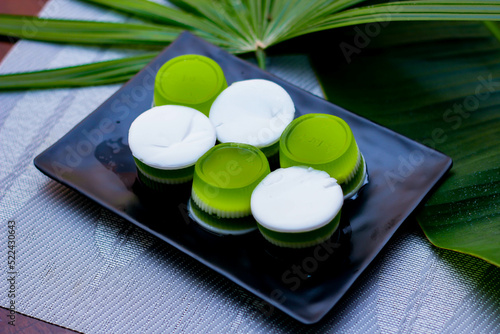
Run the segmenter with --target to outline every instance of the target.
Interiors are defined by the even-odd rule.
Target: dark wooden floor
[[[0,307],[0,333],[5,334],[75,334],[82,333],[55,325],[18,313],[14,314],[4,307]]]
[[[37,15],[47,0],[0,0],[0,13],[3,14],[32,15]],[[10,48],[12,47],[16,40],[5,36],[0,36],[0,61],[4,57]]]

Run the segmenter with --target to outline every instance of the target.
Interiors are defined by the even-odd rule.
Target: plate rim
[[[380,130],[403,139],[412,144],[439,155],[442,161],[442,166],[434,179],[428,183],[430,187],[419,193],[418,199],[405,217],[397,222],[392,230],[385,234],[383,239],[377,244],[377,248],[360,264],[360,268],[353,274],[341,288],[332,305],[325,311],[310,317],[305,317],[292,311],[288,308],[284,308],[283,304],[254,288],[237,277],[198,255],[172,239],[166,240],[165,235],[157,232],[121,210],[102,200],[98,197],[57,174],[44,166],[44,158],[63,141],[69,135],[87,121],[93,114],[97,113],[106,103],[114,98],[126,87],[132,84],[134,79],[144,71],[170,48],[174,48],[178,42],[186,38],[217,47],[185,30],[177,39],[171,43],[137,73],[101,104],[76,124],[59,139],[36,156],[33,161],[36,168],[48,177],[81,194],[92,201],[151,234],[166,242],[187,255],[242,287],[293,318],[305,324],[312,324],[316,323],[326,316],[351,287],[354,283],[379,254],[407,218],[420,206],[424,204],[425,200],[439,184],[443,182],[443,177],[451,169],[453,162],[451,158],[438,150],[427,146],[392,130],[365,117],[345,109],[327,100],[301,88],[271,73],[264,71],[254,64],[228,53],[227,54],[246,66],[250,66],[292,86],[308,96],[319,100],[374,125]]]

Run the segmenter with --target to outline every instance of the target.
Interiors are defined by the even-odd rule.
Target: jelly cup
[[[204,56],[191,54],[176,57],[165,63],[159,70],[155,78],[154,93],[154,105],[158,106],[163,105],[181,105],[193,108],[200,111],[208,116],[212,104],[216,97],[228,86],[221,67],[215,61],[210,58]]]
[[[156,190],[164,190],[168,185],[187,182],[193,178],[194,166],[199,157],[215,145],[216,139],[215,129],[209,119],[203,114],[195,109],[183,106],[173,105],[166,105],[152,108],[139,115],[130,126],[128,139],[130,149],[136,165],[139,179],[147,186]]]
[[[353,197],[365,182],[367,177],[365,161],[358,147],[351,129],[345,121],[338,117],[327,114],[309,114],[299,117],[290,123],[283,133],[280,140],[279,155],[281,167],[300,166],[305,166],[325,171],[341,185],[345,199]]]
[[[221,218],[240,218],[251,215],[250,201],[252,192],[259,183],[270,171],[268,160],[262,151],[251,145],[236,143],[223,143],[215,146],[204,154],[197,162],[195,166],[191,198],[202,211]]]
[[[218,141],[223,143],[230,142],[244,143],[260,148],[267,157],[277,156],[279,148],[279,139],[286,126],[293,120],[295,112],[295,106],[291,97],[283,87],[272,81],[263,79],[251,79],[234,82],[219,95],[212,105],[209,117],[216,128]]]
[[[341,210],[343,203],[343,193],[339,184],[324,171],[317,170],[310,167],[294,166],[286,168],[280,168],[270,173],[255,189],[252,195],[251,202],[252,213],[264,238],[274,245],[289,248],[303,248],[316,245],[328,239],[337,229],[340,222]]]

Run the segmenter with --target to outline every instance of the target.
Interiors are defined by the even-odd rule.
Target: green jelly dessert
[[[154,93],[154,103],[156,106],[165,105],[181,105],[193,108],[200,111],[208,116],[212,103],[220,93],[228,86],[223,72],[220,66],[212,59],[204,56],[189,54],[176,57],[168,61],[160,68],[155,78]]]
[[[209,117],[216,129],[218,142],[231,142],[244,143],[260,148],[267,157],[275,156],[279,149],[279,139],[286,126],[293,120],[295,111],[294,102],[286,90],[281,86],[269,80],[259,79],[252,79],[234,82],[217,97],[211,107]]]
[[[294,166],[286,168],[277,169],[264,178],[254,191],[251,198],[251,206],[252,214],[258,224],[259,229],[264,238],[274,245],[290,248],[304,248],[318,244],[330,238],[339,226],[341,210],[343,203],[343,193],[341,188],[334,179],[325,172],[302,166]]]
[[[345,121],[338,117],[327,114],[309,114],[299,117],[290,123],[281,136],[279,150],[280,166],[285,168],[292,166],[306,166],[325,171],[339,183],[343,191],[345,199],[353,197],[365,182],[367,177],[366,166],[364,159],[358,147],[351,129]]]
[[[215,146],[206,152],[195,164],[191,198],[201,210],[218,218],[241,218],[251,214],[250,199],[253,190],[270,171],[269,163],[262,151],[251,145],[236,143],[223,143]]]
[[[139,115],[131,124],[128,137],[129,144],[138,172],[139,179],[147,186],[156,190],[163,190],[165,185],[183,183],[192,179],[194,171],[194,165],[198,159],[202,155],[215,145],[216,139],[215,129],[207,116],[192,108],[175,105],[165,105],[152,108]]]

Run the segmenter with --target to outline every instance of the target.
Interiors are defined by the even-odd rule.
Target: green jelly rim
[[[357,169],[352,179],[347,182],[340,184],[342,188],[344,196],[344,199],[348,199],[354,196],[359,191],[363,184],[365,184],[367,176],[367,170],[366,163],[362,154],[360,154],[360,160],[358,164]]]
[[[216,145],[210,149],[203,155],[199,158],[195,165],[194,173],[205,183],[217,188],[224,189],[233,189],[244,188],[250,185],[258,180],[262,178],[269,173],[270,169],[268,160],[264,153],[258,148],[254,146],[248,144],[228,142],[229,143],[221,143]],[[258,176],[251,180],[245,185],[220,187],[216,184],[213,184],[212,180],[208,178],[201,168],[205,160],[216,151],[224,149],[230,147],[244,149],[249,150],[256,154],[257,158],[258,156],[262,162],[261,169],[257,172]]]
[[[340,224],[341,210],[328,224],[327,224],[317,229],[312,231],[292,233],[284,232],[279,232],[271,230],[257,223],[259,229],[264,238],[273,244],[281,247],[296,248],[303,248],[313,246],[327,240],[337,229]]]
[[[188,211],[192,216],[193,220],[200,224],[204,228],[208,229],[209,231],[221,234],[242,234],[251,232],[257,229],[257,224],[252,215],[240,218],[223,218],[216,215],[210,214],[204,211],[191,198],[188,202]]]
[[[218,216],[218,217],[231,219],[240,218],[246,217],[251,215],[251,211],[250,204],[247,210],[226,210],[218,208],[211,206],[206,203],[197,195],[195,190],[193,189],[191,194],[191,198],[197,205],[200,209],[209,214]]]
[[[279,152],[279,139],[278,141],[268,146],[264,147],[255,147],[261,150],[267,158],[273,157],[275,155]],[[221,142],[217,140],[217,144],[221,144],[224,142]]]
[[[358,163],[358,156],[360,152],[353,134],[348,124],[342,118],[329,114],[313,113],[303,115],[295,119],[286,127],[281,136],[279,142],[279,154],[281,167],[302,166],[310,167],[327,172],[341,184],[352,174]],[[305,143],[299,151],[306,152],[304,157],[297,154],[297,148],[294,149],[295,153],[292,152],[290,142],[291,138],[299,138],[301,137],[290,137],[298,132],[294,131],[300,127],[300,132],[304,132],[303,126],[307,126],[309,132],[314,135],[313,140],[320,140],[318,147],[322,144],[324,140],[332,141],[336,141],[340,140],[344,142],[344,146],[330,156],[317,159],[318,155],[313,159],[309,156],[311,147],[315,147]],[[332,131],[315,131],[314,128],[317,127],[317,123],[310,123],[308,127],[306,122],[319,120],[317,119],[326,119],[331,121],[343,128],[345,137],[339,132],[336,133],[339,138],[331,138]],[[325,122],[321,122],[321,124],[330,124]]]
[[[221,217],[228,218],[237,218],[249,215],[251,214],[250,200],[252,192],[265,176],[270,173],[269,161],[261,150],[251,145],[238,143],[220,143],[209,150],[201,157],[200,157],[195,165],[195,170],[193,178],[192,198],[201,209],[210,214],[215,214]],[[233,148],[225,156],[223,152],[219,155],[214,153],[229,148]],[[230,162],[232,167],[236,166],[245,167],[240,171],[229,166]],[[219,174],[224,172],[224,183],[219,178]],[[232,176],[234,176],[234,181],[230,181]],[[231,173],[236,170],[236,174]]]
[[[227,86],[227,82],[223,71],[219,64],[212,59],[202,55],[188,54],[175,57],[171,59],[161,66],[156,75],[154,89],[154,99],[153,104],[158,105],[175,104],[193,107],[195,109],[199,110],[208,116],[209,111],[212,104],[215,99]],[[212,69],[216,79],[207,81],[211,85],[203,97],[193,97],[192,95],[190,100],[188,96],[182,94],[183,92],[179,89],[166,90],[165,85],[161,83],[161,78],[163,78],[166,72],[170,72],[175,77],[183,76],[187,73],[174,68],[179,64],[188,61],[199,63],[194,66],[196,67],[202,64],[208,69]],[[200,71],[190,74],[200,75]]]

